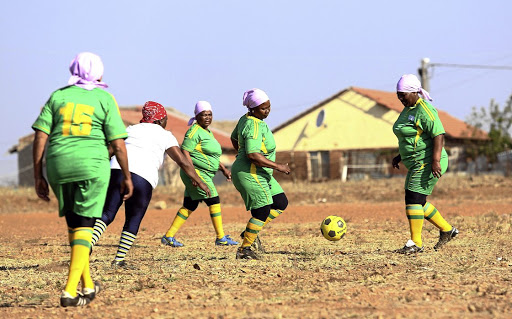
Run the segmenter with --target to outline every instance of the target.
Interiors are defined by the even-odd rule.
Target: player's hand
[[[284,163],[286,164],[276,164],[278,165],[277,170],[280,172],[284,173],[288,175],[290,172],[291,171],[289,165],[288,167],[288,163]]]
[[[440,161],[433,161],[432,164],[432,173],[434,177],[439,178],[440,178],[442,174],[441,173],[441,168]]]
[[[402,156],[398,155],[397,156],[393,158],[392,163],[392,167],[398,169],[399,169],[399,162],[401,161],[401,157]]]
[[[210,198],[211,194],[209,187],[203,182],[202,182],[198,184],[198,187],[204,191],[207,195],[208,198]]]
[[[36,178],[35,181],[35,188],[37,196],[45,201],[50,201],[49,194],[49,190],[47,181],[42,177],[40,178]]]
[[[124,194],[123,199],[125,201],[130,198],[133,194],[133,188],[134,190],[133,184],[131,179],[125,179],[121,182],[120,189],[121,194]]]
[[[225,177],[226,177],[227,181],[231,181],[232,178],[230,170],[226,169],[224,170],[222,171],[224,172],[222,172]]]

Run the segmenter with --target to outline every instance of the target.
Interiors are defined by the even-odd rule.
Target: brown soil
[[[102,282],[105,289],[88,307],[77,309],[59,308],[58,297],[67,277],[69,254],[65,221],[56,217],[54,200],[50,205],[36,200],[31,190],[2,190],[0,212],[0,318],[34,317],[149,318],[338,318],[358,317],[379,318],[508,318],[512,312],[512,244],[510,240],[512,221],[512,181],[508,178],[487,176],[475,178],[445,177],[429,199],[449,221],[460,229],[461,235],[437,252],[432,249],[439,232],[426,221],[423,233],[426,252],[413,256],[396,255],[390,251],[402,246],[408,238],[408,227],[403,205],[402,179],[345,183],[307,184],[284,184],[291,204],[284,214],[262,230],[261,237],[268,252],[261,261],[242,261],[234,259],[236,247],[214,247],[214,232],[204,204],[189,219],[177,236],[186,246],[178,249],[162,246],[159,240],[170,224],[180,203],[181,190],[156,189],[151,207],[142,223],[136,243],[128,255],[127,262],[136,269],[111,269],[110,263],[115,254],[124,218],[122,210],[95,248],[91,260],[92,277]],[[243,229],[249,217],[231,185],[218,188],[223,200],[224,229],[235,239]],[[322,218],[332,214],[342,216],[348,223],[348,233],[341,241],[332,243],[320,236],[319,227]],[[154,203],[166,200],[168,209],[154,209]]]

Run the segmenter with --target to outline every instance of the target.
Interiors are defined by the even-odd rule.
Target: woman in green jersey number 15
[[[68,236],[71,249],[71,259],[67,282],[60,298],[60,306],[84,306],[94,299],[100,288],[99,282],[92,282],[89,267],[89,255],[94,224],[96,219],[101,217],[110,177],[109,151],[106,146],[110,143],[120,164],[123,176],[120,189],[126,200],[133,194],[133,185],[128,167],[127,154],[124,140],[127,135],[116,101],[112,95],[103,89],[108,86],[101,81],[103,73],[103,65],[101,59],[95,54],[85,52],[77,55],[70,65],[71,77],[67,86],[52,93],[32,127],[35,131],[33,151],[35,186],[38,197],[49,202],[49,187],[43,176],[43,166],[42,161],[45,150],[45,143],[49,141],[46,153],[46,169],[48,180],[59,204],[59,216],[64,216],[68,227]],[[77,292],[78,282],[82,281],[82,292]]]

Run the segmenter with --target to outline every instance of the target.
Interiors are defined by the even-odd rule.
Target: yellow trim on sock
[[[411,239],[418,247],[423,247],[421,235],[424,219],[424,213],[421,205],[406,205],[406,213],[410,227]]]
[[[259,233],[263,227],[264,223],[264,222],[255,218],[251,218],[248,223],[244,234],[244,238],[241,246],[244,247],[250,247],[254,242]]]
[[[90,285],[92,281],[89,269],[89,259],[90,245],[92,237],[93,228],[89,227],[80,227],[71,230],[72,234],[71,247],[71,258],[67,283],[64,290],[76,298],[76,293],[79,281],[83,279],[84,284]],[[84,243],[89,243],[89,245],[85,245]],[[95,287],[93,283],[91,287]],[[84,268],[87,267],[87,270]]]
[[[173,222],[168,230],[165,235],[167,237],[174,237],[177,232],[182,226],[188,218],[191,215],[192,211],[190,211],[184,207],[181,207],[178,211],[173,221]]]
[[[436,227],[439,229],[444,232],[452,230],[452,226],[446,221],[435,207],[429,202],[427,202],[424,207],[424,215],[426,219]]]
[[[271,208],[270,213],[266,220],[264,225],[268,224],[271,221],[280,216],[283,211],[279,210],[272,209]]]
[[[221,212],[221,208],[220,204],[214,204],[210,206],[209,205],[210,218],[211,216],[212,223],[216,232],[217,239],[222,239],[225,235],[223,228],[222,217]]]

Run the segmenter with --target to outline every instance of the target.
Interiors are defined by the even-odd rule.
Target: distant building
[[[34,134],[30,134],[19,139],[19,143],[9,149],[9,153],[18,153],[18,178],[20,186],[33,186],[32,145]],[[172,108],[166,108],[168,115],[168,121],[166,129],[171,131],[180,144],[183,142],[184,136],[189,127],[187,124],[189,117],[179,112]],[[229,167],[234,161],[236,153],[231,143],[230,134],[215,128],[215,122],[209,127],[220,144],[223,151],[220,162]],[[159,185],[176,185],[181,182],[179,175],[179,167],[166,155],[165,160],[160,173],[160,178]],[[140,123],[142,106],[131,107],[120,107],[121,116],[126,126]],[[226,179],[217,177],[217,182],[221,182]]]
[[[407,171],[403,167],[399,171],[391,169],[391,159],[398,154],[397,139],[391,129],[403,108],[395,93],[355,87],[351,87],[339,92],[280,125],[273,130],[277,146],[277,161],[288,162],[292,168],[292,173],[288,176],[280,174],[274,175],[280,180],[292,179],[313,181],[388,176],[395,174],[403,174]],[[485,141],[488,135],[478,130],[478,136],[473,136],[474,128],[443,111],[437,109],[446,132],[445,139],[445,146],[450,157],[450,171],[465,169],[464,146],[467,140]]]

